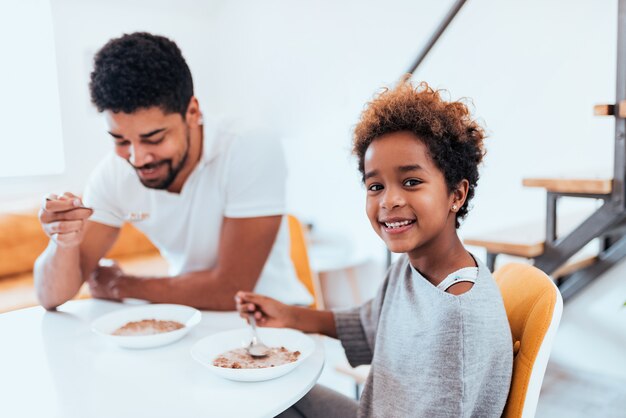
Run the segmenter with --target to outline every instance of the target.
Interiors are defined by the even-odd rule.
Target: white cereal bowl
[[[151,304],[121,309],[102,316],[92,322],[92,331],[120,347],[129,348],[149,348],[161,346],[177,341],[184,336],[201,321],[201,314],[197,309],[183,305],[167,304]],[[129,322],[138,321],[147,319],[176,321],[185,325],[182,329],[152,335],[138,336],[125,336],[111,335],[115,330]]]
[[[294,362],[274,367],[254,369],[233,369],[214,366],[213,361],[221,354],[227,351],[243,347],[249,343],[251,338],[251,333],[249,327],[213,334],[198,341],[191,349],[191,354],[194,359],[206,367],[216,375],[230,380],[250,382],[274,379],[292,371],[314,352],[315,346],[313,339],[299,331],[291,329],[275,328],[258,328],[259,339],[269,347],[276,347],[283,346],[292,351],[300,351],[300,357]]]

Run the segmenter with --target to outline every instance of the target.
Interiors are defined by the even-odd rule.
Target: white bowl
[[[148,348],[160,346],[168,344],[178,340],[188,333],[191,329],[201,321],[201,314],[198,310],[188,306],[171,304],[150,304],[118,310],[102,316],[92,322],[92,329],[95,333],[100,335],[118,346],[128,348]],[[150,319],[176,321],[185,325],[182,329],[152,335],[138,336],[125,336],[111,335],[115,330],[129,322],[139,320]]]
[[[230,380],[251,382],[269,380],[283,375],[293,370],[315,351],[315,342],[308,336],[297,330],[280,328],[258,328],[259,339],[268,346],[272,347],[283,346],[292,351],[300,351],[300,357],[294,362],[274,367],[254,369],[234,369],[214,366],[213,362],[217,356],[227,351],[245,346],[250,342],[251,332],[249,328],[244,328],[218,333],[208,336],[198,341],[191,349],[191,354],[193,358],[217,375]]]

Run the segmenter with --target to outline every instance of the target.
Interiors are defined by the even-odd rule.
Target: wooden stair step
[[[534,187],[543,188],[550,192],[561,193],[599,194],[610,194],[612,190],[612,179],[584,179],[578,178],[574,179],[570,178],[524,178],[522,184],[526,187]]]
[[[544,242],[540,242],[527,244],[517,243],[488,241],[475,239],[464,239],[464,243],[468,245],[484,247],[488,252],[496,254],[504,254],[527,258],[533,258],[543,254]],[[591,256],[579,257],[570,260],[553,272],[551,275],[554,279],[566,276],[591,265],[596,262],[597,256],[593,255]]]
[[[615,116],[619,118],[626,118],[626,101],[622,101],[618,104],[599,104],[594,106],[594,116]]]
[[[528,258],[533,258],[542,254],[544,250],[544,241],[524,242],[519,241],[513,242],[495,238],[467,238],[463,240],[466,245],[482,247],[486,249],[489,253],[496,254],[505,254]]]
[[[498,254],[505,254],[527,258],[533,258],[543,254],[546,237],[545,232],[545,220],[539,220],[535,222],[524,223],[513,226],[485,232],[475,236],[464,236],[463,240],[466,245],[476,246],[485,248],[489,253]],[[586,211],[561,214],[557,217],[557,234],[560,236],[567,234],[573,230],[591,214]]]
[[[545,233],[540,231],[537,225],[526,225],[511,229],[497,231],[479,238],[463,238],[464,245],[476,246],[485,248],[489,253],[496,254],[503,254],[526,258],[533,258],[541,255],[544,251],[545,239]],[[550,275],[555,279],[566,276],[591,265],[597,261],[597,255],[592,255],[578,254],[564,264]],[[574,221],[575,217],[570,217],[568,220],[559,222],[562,230],[570,232],[576,224]],[[579,218],[577,222],[581,222]]]
[[[597,116],[611,116],[615,115],[615,110],[616,106],[613,104],[599,104],[594,106],[594,115]]]
[[[593,264],[597,261],[598,257],[596,256],[587,256],[582,258],[569,260],[567,263],[560,267],[550,275],[554,278],[558,278],[566,276],[571,274],[577,271],[587,267]]]

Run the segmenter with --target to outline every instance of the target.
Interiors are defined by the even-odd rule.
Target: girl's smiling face
[[[466,181],[462,182],[458,190],[450,192],[447,187],[444,175],[429,156],[427,148],[421,140],[411,132],[402,131],[383,135],[372,141],[364,155],[364,180],[367,191],[366,208],[367,214],[374,229],[386,244],[390,251],[398,253],[408,253],[410,258],[419,257],[428,248],[437,249],[456,234],[456,212],[463,204],[465,199]]]

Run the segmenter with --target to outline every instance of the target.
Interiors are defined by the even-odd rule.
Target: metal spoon
[[[85,209],[90,210],[94,212],[104,212],[108,213],[112,215],[118,219],[125,222],[134,223],[141,222],[149,217],[149,213],[140,211],[136,212],[128,212],[123,216],[119,214],[112,211],[106,209],[96,208],[84,206],[76,206],[70,210],[77,209]],[[46,198],[47,201],[51,201],[53,199]]]
[[[146,212],[139,211],[137,212],[128,212],[123,216],[110,210],[83,206],[77,206],[76,209],[86,209],[91,210],[95,212],[104,212],[108,213],[112,215],[118,219],[130,223],[135,223],[140,222],[148,218],[150,215]]]
[[[264,357],[269,354],[270,348],[261,342],[257,334],[256,321],[254,317],[254,313],[250,313],[248,316],[249,321],[252,331],[252,338],[250,344],[246,348],[248,354],[255,358]]]

